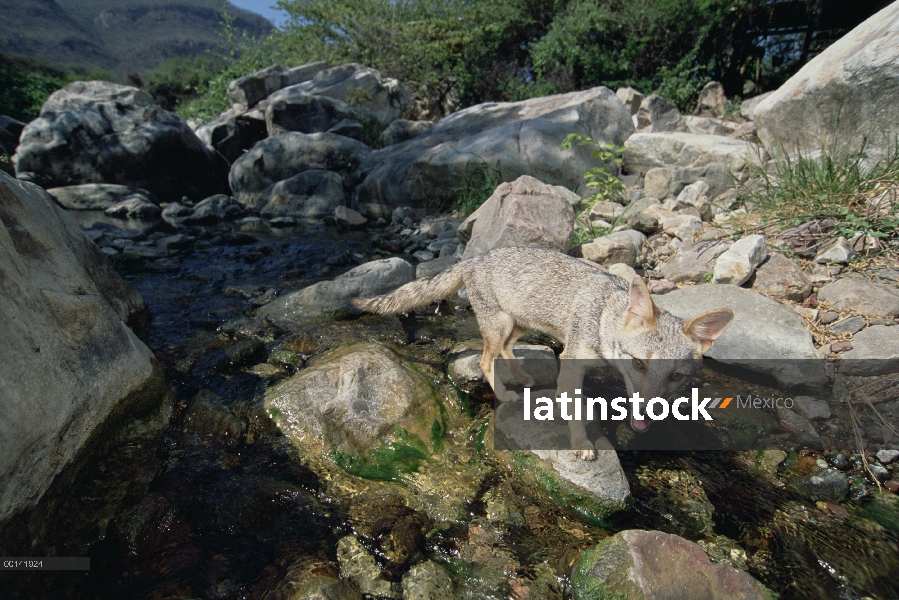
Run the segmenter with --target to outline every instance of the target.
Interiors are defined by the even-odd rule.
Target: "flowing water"
[[[322,573],[337,576],[336,549],[338,539],[353,532],[369,545],[391,581],[398,582],[417,557],[426,556],[448,568],[457,578],[461,597],[523,597],[516,580],[531,585],[530,598],[570,597],[568,575],[580,551],[624,528],[657,529],[703,542],[712,557],[737,564],[784,598],[899,597],[899,517],[895,506],[868,495],[845,504],[848,510],[822,508],[760,473],[751,453],[700,453],[620,452],[634,498],[633,508],[601,526],[580,522],[533,485],[518,479],[480,443],[479,433],[490,414],[489,398],[463,397],[468,426],[447,445],[454,459],[478,476],[465,520],[447,522],[396,507],[395,521],[419,523],[426,535],[411,542],[411,559],[395,559],[364,532],[373,514],[390,513],[392,507],[328,493],[328,481],[297,459],[289,444],[272,426],[262,422],[237,435],[209,436],[186,427],[186,416],[199,394],[213,393],[235,413],[252,421],[254,405],[264,387],[297,367],[268,365],[272,350],[291,349],[296,356],[312,355],[360,337],[392,343],[411,359],[443,372],[447,351],[457,342],[478,336],[475,322],[467,309],[397,318],[344,318],[282,330],[251,318],[255,302],[272,288],[290,290],[334,276],[363,261],[377,258],[367,235],[304,226],[252,236],[221,230],[178,257],[147,264],[118,260],[120,269],[146,300],[153,318],[141,335],[165,367],[173,385],[175,410],[165,431],[112,446],[104,453],[67,468],[41,502],[4,528],[0,548],[5,556],[91,556],[90,572],[0,573],[0,587],[9,598],[262,598],[276,590],[293,566],[314,563]],[[382,484],[348,477],[357,491]],[[506,578],[502,593],[481,580]],[[801,453],[788,460],[799,473],[805,464]],[[500,575],[471,565],[500,565]],[[532,583],[549,579],[544,588]]]

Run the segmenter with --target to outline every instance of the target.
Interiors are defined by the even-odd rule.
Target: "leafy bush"
[[[578,146],[593,146],[590,157],[601,162],[601,165],[588,169],[584,175],[587,187],[594,191],[591,195],[583,199],[580,210],[575,217],[575,229],[572,245],[576,246],[606,234],[610,232],[611,228],[593,227],[588,220],[591,209],[600,201],[614,202],[620,199],[625,190],[623,183],[619,177],[620,167],[623,161],[623,153],[627,148],[607,143],[601,143],[589,137],[572,133],[567,135],[561,145],[561,149],[571,149],[572,145],[576,142]],[[615,173],[612,173],[607,164],[611,162],[615,167]]]
[[[16,59],[0,54],[0,113],[25,122],[30,121],[37,117],[44,102],[49,95],[74,79],[72,75],[62,70],[29,59]]]
[[[470,164],[466,171],[463,184],[455,189],[456,200],[453,209],[462,216],[468,216],[480,207],[493,193],[499,184],[503,181],[498,164],[495,168],[479,158]]]

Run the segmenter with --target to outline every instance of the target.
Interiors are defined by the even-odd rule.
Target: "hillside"
[[[37,58],[54,64],[83,67],[89,70],[105,70],[124,75],[130,72],[142,73],[154,67],[167,58],[196,55],[218,46],[222,40],[219,31],[225,2],[218,0],[0,0],[0,11],[3,15],[0,25],[0,50],[9,54]],[[228,12],[234,16],[234,28],[251,36],[263,35],[272,30],[271,22],[258,15],[227,4]]]

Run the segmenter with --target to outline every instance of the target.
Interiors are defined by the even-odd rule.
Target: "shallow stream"
[[[467,519],[451,522],[398,510],[403,519],[420,519],[424,537],[410,542],[411,553],[403,560],[389,554],[375,537],[367,538],[365,523],[385,506],[335,493],[310,467],[298,461],[284,437],[253,410],[263,387],[294,372],[301,364],[271,364],[270,357],[286,349],[300,359],[360,338],[390,343],[412,360],[444,372],[447,352],[458,342],[478,336],[472,315],[465,309],[420,312],[404,318],[339,317],[327,322],[280,329],[251,318],[260,297],[332,277],[362,262],[378,258],[367,233],[340,233],[322,227],[304,226],[252,235],[222,229],[176,257],[148,263],[120,258],[116,265],[145,298],[153,319],[140,335],[164,365],[174,390],[174,415],[165,431],[115,446],[98,457],[66,469],[37,507],[20,516],[3,531],[0,549],[7,556],[91,556],[90,572],[1,573],[0,587],[9,598],[284,598],[284,580],[299,563],[333,577],[337,575],[336,546],[339,538],[355,532],[374,553],[390,581],[398,583],[410,566],[425,556],[444,566],[458,578],[460,597],[565,598],[572,594],[567,577],[580,551],[624,528],[657,529],[701,542],[713,558],[740,566],[784,598],[899,598],[899,514],[894,503],[871,495],[864,484],[854,485],[851,500],[834,508],[810,502],[759,469],[759,456],[746,452],[671,453],[623,451],[619,453],[634,496],[633,508],[603,525],[584,523],[553,502],[544,491],[514,476],[477,435],[490,416],[489,398],[461,395],[468,425],[450,435],[448,452],[479,476]],[[186,416],[199,394],[214,394],[250,425],[232,436],[226,424],[213,424],[216,436],[188,424]],[[803,452],[790,454],[780,471],[810,472]],[[353,484],[357,491],[381,484],[360,479]],[[500,565],[500,575],[476,566]],[[499,584],[478,582],[493,577]]]

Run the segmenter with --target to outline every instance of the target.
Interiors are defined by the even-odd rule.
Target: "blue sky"
[[[276,0],[229,0],[231,4],[243,9],[251,11],[262,15],[271,21],[276,25],[282,25],[286,19],[286,13],[275,8],[271,8],[276,4]]]

